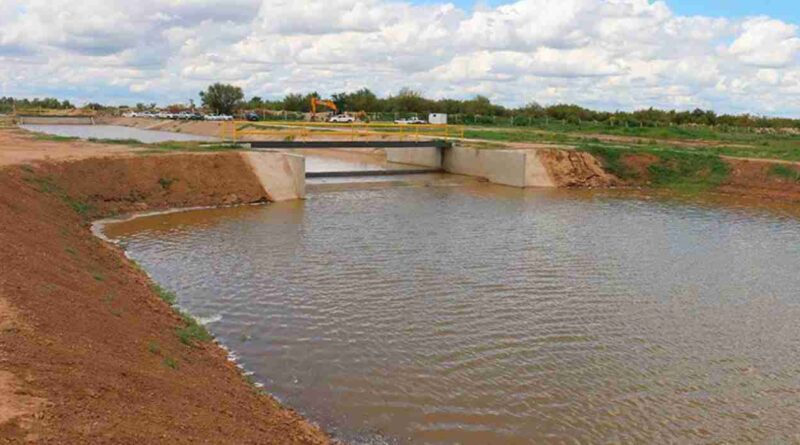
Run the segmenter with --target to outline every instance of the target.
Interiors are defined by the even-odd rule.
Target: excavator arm
[[[316,114],[316,110],[318,105],[324,106],[332,110],[336,115],[338,112],[338,108],[333,102],[329,100],[324,100],[318,99],[315,97],[311,97],[311,108],[312,114]]]

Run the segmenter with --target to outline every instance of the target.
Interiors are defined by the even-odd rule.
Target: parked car
[[[338,114],[340,115],[335,115],[330,117],[327,122],[338,123],[351,123],[355,122],[355,117],[345,114]]]
[[[395,124],[405,125],[410,124],[427,124],[428,122],[424,120],[417,117],[413,117],[411,118],[407,118],[399,119],[394,121]]]
[[[233,116],[227,115],[206,115],[204,120],[215,121],[230,121],[234,120]]]
[[[247,112],[244,117],[247,121],[251,121],[253,122],[261,120],[259,115],[257,113],[253,112]]]

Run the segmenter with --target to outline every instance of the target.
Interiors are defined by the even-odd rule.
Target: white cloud
[[[611,109],[650,106],[690,108],[700,106],[735,112],[769,112],[800,116],[800,38],[797,26],[767,16],[738,20],[674,14],[664,1],[636,0],[523,0],[503,6],[465,11],[449,3],[412,4],[402,0],[139,0],[0,0],[0,95],[64,95],[74,100],[184,102],[211,81],[221,80],[243,86],[249,94],[265,97],[315,90],[325,94],[366,86],[383,95],[407,85],[435,97],[485,94],[508,105],[520,105],[529,100],[548,102],[564,101]]]
[[[730,47],[730,52],[737,57],[744,63],[760,67],[782,68],[792,64],[797,64],[800,47],[800,39],[797,35],[797,26],[788,24],[783,22],[765,17],[761,17],[748,20],[742,24],[743,31]]]

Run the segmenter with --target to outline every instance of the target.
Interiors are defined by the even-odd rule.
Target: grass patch
[[[72,256],[77,256],[77,253],[75,249],[71,247],[66,247],[65,250],[65,252]]]
[[[112,305],[115,299],[114,295],[109,293],[103,299],[104,302],[108,308],[111,314],[116,317],[120,317],[122,316],[122,312],[120,309],[112,307]]]
[[[160,346],[157,342],[153,341],[152,341],[148,343],[148,347],[147,347],[149,352],[156,355],[160,354],[161,350]]]
[[[236,144],[197,142],[199,141],[184,142],[170,141],[160,143],[146,144],[147,149],[135,152],[142,155],[179,151],[177,152],[220,152],[238,150],[243,148]]]
[[[171,357],[165,357],[163,361],[164,366],[165,366],[174,370],[178,370],[179,366],[176,360]]]
[[[76,199],[63,195],[62,198],[76,213],[84,217],[88,215],[93,208],[92,206],[84,201]]]
[[[198,342],[203,342],[211,340],[213,338],[206,328],[195,319],[187,314],[181,313],[181,316],[185,324],[184,328],[180,328],[176,331],[180,341],[185,344],[191,346]]]
[[[630,151],[622,148],[593,144],[587,144],[579,148],[579,150],[587,152],[591,154],[600,160],[604,169],[608,172],[623,180],[637,179],[638,175],[624,164],[622,157],[624,153]]]
[[[52,176],[28,176],[22,179],[36,188],[36,190],[42,193],[56,195],[79,215],[85,217],[93,210],[93,206],[85,201],[68,196],[55,182]]]
[[[39,176],[31,176],[24,178],[24,182],[25,181],[35,186],[37,191],[48,194],[56,193],[61,190],[54,182],[53,178],[50,176],[41,177]]]
[[[54,135],[41,133],[34,133],[33,135],[36,140],[43,141],[66,142],[79,140],[79,137]]]
[[[160,298],[169,305],[172,306],[176,305],[177,299],[176,294],[164,288],[157,284],[152,284],[151,288],[158,296]],[[140,266],[137,265],[139,270],[142,270]]]
[[[97,281],[101,282],[105,281],[105,277],[101,274],[97,272],[93,272],[95,273],[92,273],[92,277]]]
[[[170,188],[173,183],[177,181],[177,179],[173,178],[160,177],[158,181],[159,185],[163,188],[161,189],[167,190]]]
[[[769,174],[775,176],[795,182],[800,182],[800,171],[796,167],[792,167],[787,165],[772,165],[769,170]]]
[[[105,138],[88,138],[88,141],[95,143],[111,144],[118,145],[142,145],[143,143],[137,139],[125,138],[127,139]]]
[[[717,153],[698,152],[688,151],[679,149],[645,145],[640,147],[620,146],[613,146],[602,144],[582,144],[577,150],[588,152],[600,160],[605,170],[624,180],[635,180],[648,179],[653,186],[680,189],[687,191],[700,191],[718,186],[726,181],[731,170],[728,165]],[[626,165],[624,161],[624,155],[646,154],[656,157],[657,161],[647,167],[647,178],[640,178],[638,174]]]
[[[155,283],[151,285],[152,290],[165,302],[171,306],[180,316],[183,322],[184,326],[177,329],[176,333],[179,339],[183,344],[191,346],[198,342],[205,342],[213,339],[213,336],[208,332],[206,328],[190,315],[179,311],[174,306],[177,301],[176,295],[172,292],[165,289],[159,285]]]
[[[653,153],[659,157],[659,163],[648,166],[648,173],[653,184],[658,186],[684,189],[688,190],[712,188],[720,185],[727,179],[730,172],[729,166],[717,155],[700,154],[677,151],[658,151]]]

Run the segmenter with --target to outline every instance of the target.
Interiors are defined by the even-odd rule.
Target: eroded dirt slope
[[[6,167],[0,170],[0,402],[0,443],[91,444],[211,443],[216,444],[328,444],[327,436],[294,412],[285,409],[246,382],[222,349],[212,343],[182,344],[175,332],[185,324],[152,290],[148,278],[125,259],[121,251],[94,238],[87,227],[87,216],[146,207],[153,208],[214,204],[234,193],[240,202],[262,199],[260,190],[237,166],[234,155],[188,156],[79,161],[67,164]],[[158,181],[164,176],[174,181],[166,186]]]

